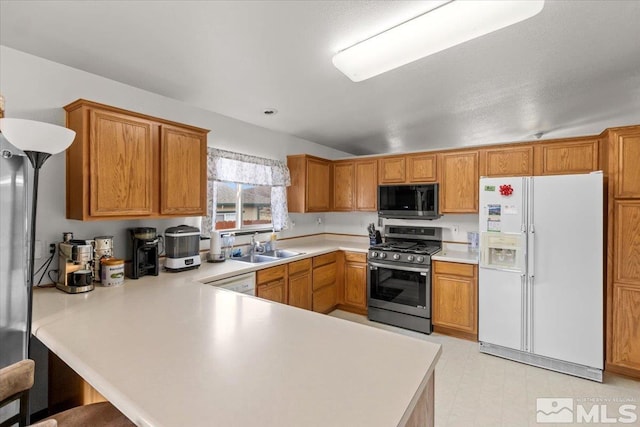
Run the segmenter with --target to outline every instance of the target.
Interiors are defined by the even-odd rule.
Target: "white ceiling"
[[[533,135],[544,131],[544,138],[600,132],[604,127],[640,123],[640,1],[547,1],[542,12],[533,18],[360,83],[354,83],[332,66],[331,57],[339,50],[432,8],[434,2],[404,1],[161,1],[0,1],[0,43],[4,45],[156,93],[227,116],[357,154],[384,153],[535,139]],[[275,117],[261,114],[268,106],[280,111]]]

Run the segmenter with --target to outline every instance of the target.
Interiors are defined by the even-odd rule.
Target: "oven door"
[[[431,318],[431,300],[430,267],[400,266],[383,264],[369,261],[369,273],[367,283],[367,294],[369,306],[426,318]]]

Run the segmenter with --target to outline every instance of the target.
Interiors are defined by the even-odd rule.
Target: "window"
[[[207,159],[208,195],[208,213],[202,220],[202,231],[206,234],[214,230],[231,230],[272,228],[277,232],[286,227],[288,218],[286,186],[290,185],[290,174],[286,164],[282,161],[263,158],[216,149],[208,147]]]
[[[215,226],[215,230],[242,229],[263,228],[266,226],[271,228],[272,224],[271,207],[271,186],[243,184],[228,182],[215,182],[217,192]]]

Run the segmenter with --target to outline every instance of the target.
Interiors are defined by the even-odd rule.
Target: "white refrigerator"
[[[480,240],[479,297],[479,347],[482,352],[601,382],[603,366],[603,292],[604,286],[603,263],[603,176],[601,172],[589,174],[529,177],[481,178],[479,224]]]

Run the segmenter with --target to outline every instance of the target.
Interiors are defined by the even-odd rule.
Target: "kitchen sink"
[[[271,257],[280,258],[280,259],[284,258],[288,258],[304,254],[305,253],[292,251],[281,249],[276,249],[278,250],[264,252],[262,255]]]
[[[272,262],[277,260],[280,258],[273,256],[266,256],[262,254],[254,254],[252,255],[246,255],[241,257],[237,257],[231,258],[232,260],[245,262],[252,263],[259,263]]]

